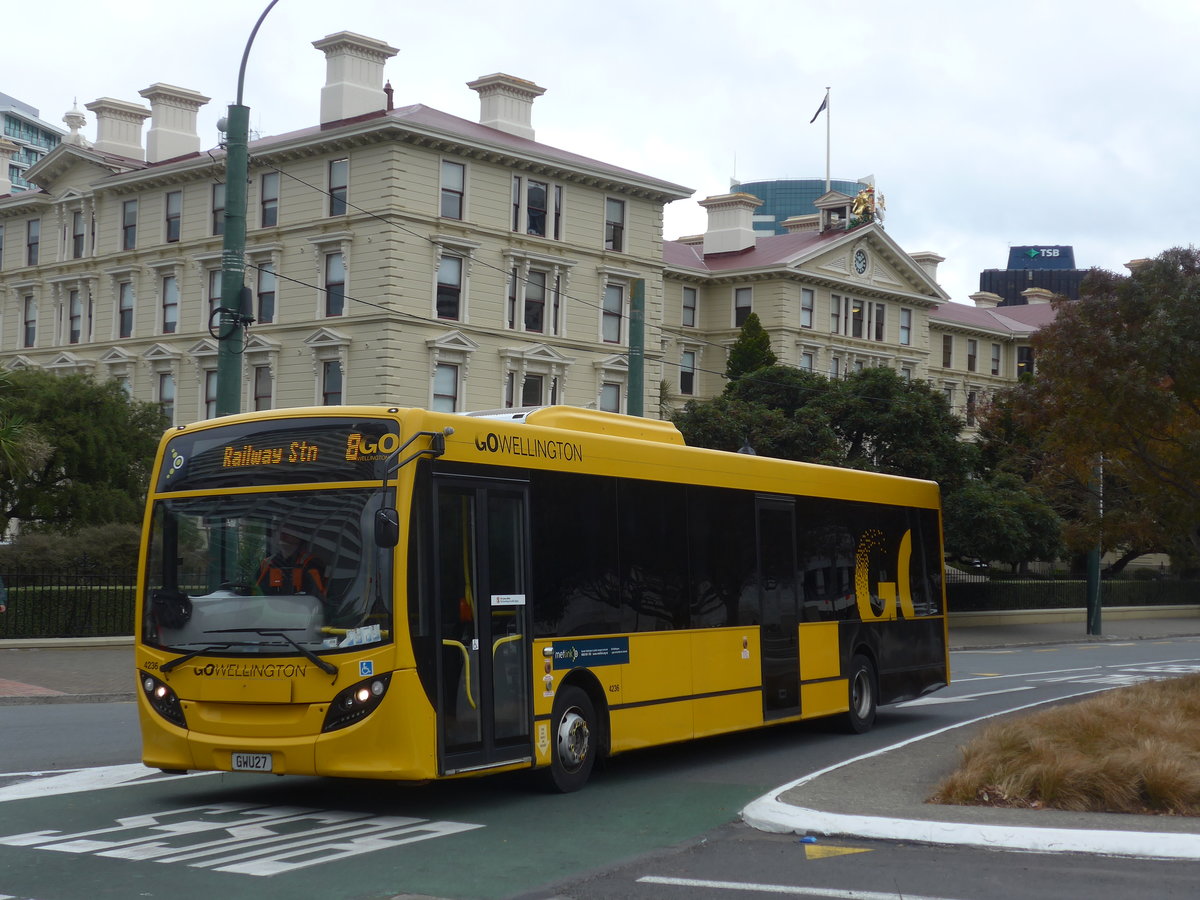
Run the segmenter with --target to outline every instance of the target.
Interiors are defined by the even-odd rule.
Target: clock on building
[[[866,272],[868,265],[868,259],[866,251],[860,248],[854,252],[853,262],[855,272],[861,275]]]

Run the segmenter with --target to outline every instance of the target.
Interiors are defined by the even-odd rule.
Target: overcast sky
[[[693,188],[695,196],[666,207],[666,238],[704,231],[705,215],[694,201],[729,190],[730,181],[825,176],[826,120],[809,121],[831,86],[831,176],[852,180],[872,173],[886,202],[885,229],[908,252],[933,251],[945,257],[938,278],[953,300],[967,303],[984,268],[1005,268],[1011,244],[1072,244],[1077,265],[1123,271],[1125,262],[1196,242],[1198,216],[1195,161],[1200,152],[1200,4],[1192,0],[1009,0],[1003,3],[936,0],[611,0],[598,3],[462,0],[449,3],[396,0],[280,0],[267,17],[250,53],[245,92],[253,129],[265,137],[316,124],[326,61],[310,42],[344,29],[380,39],[400,49],[385,68],[399,106],[418,102],[476,121],[479,97],[464,82],[498,71],[534,81],[547,90],[533,105],[537,140]],[[268,0],[162,1],[116,16],[95,0],[42,0],[32,28],[10,27],[0,59],[0,90],[38,108],[43,119],[58,125],[67,108],[105,96],[142,103],[138,91],[160,80],[213,97],[198,117],[202,148],[216,145],[215,122],[235,98],[238,65],[251,29]],[[95,121],[89,112],[86,137],[95,139]]]

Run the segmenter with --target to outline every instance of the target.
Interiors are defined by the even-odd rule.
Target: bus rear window
[[[386,458],[401,445],[397,424],[388,420],[362,420],[346,418],[292,419],[286,421],[245,423],[181,433],[169,439],[155,489],[160,492],[261,485],[274,485],[340,481],[373,481],[381,479]]]

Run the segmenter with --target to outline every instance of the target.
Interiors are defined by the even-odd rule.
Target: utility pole
[[[229,106],[225,124],[226,144],[225,199],[222,260],[221,307],[213,312],[209,325],[210,331],[218,341],[216,412],[218,416],[234,414],[240,411],[242,360],[245,342],[245,328],[253,319],[250,309],[249,290],[245,285],[246,200],[248,173],[249,109],[243,103],[245,71],[251,46],[264,19],[279,0],[271,0],[258,19],[245,46],[239,70],[236,102]]]
[[[627,411],[630,416],[644,416],[645,306],[645,279],[634,279],[631,295],[628,366],[628,392]]]

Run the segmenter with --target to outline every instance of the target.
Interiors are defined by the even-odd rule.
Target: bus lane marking
[[[948,898],[937,898],[907,893],[848,890],[833,888],[738,882],[654,876],[644,876],[638,879],[638,883],[693,888],[700,888],[823,898],[831,900],[948,900]]]
[[[377,851],[479,829],[483,824],[433,820],[342,811],[227,803],[213,804],[117,818],[112,826],[74,833],[46,830],[0,836],[0,845],[130,860],[175,863],[222,872],[263,877],[275,875]]]

